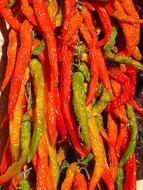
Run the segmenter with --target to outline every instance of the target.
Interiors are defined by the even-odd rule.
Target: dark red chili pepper
[[[16,17],[14,17],[10,8],[5,5],[8,4],[8,0],[0,0],[0,12],[1,14],[7,22],[14,30],[19,31],[21,26],[21,24]]]
[[[100,41],[97,41],[97,46],[102,46],[106,44],[109,40],[111,36],[112,31],[112,27],[110,19],[105,9],[99,2],[95,1],[92,0],[92,2],[95,7],[95,8],[97,11],[99,15],[101,21],[103,25],[103,29],[105,34],[104,38]]]
[[[45,37],[46,41],[47,51],[49,62],[51,69],[52,74],[53,72],[54,82],[53,86],[57,86],[58,82],[58,73],[57,56],[56,40],[55,38],[53,25],[50,18],[46,5],[44,0],[33,0],[33,5],[36,16],[42,31]]]
[[[4,119],[3,117],[2,121],[0,125],[0,129],[1,128],[5,127],[6,122],[9,120],[9,116],[7,112],[4,116]]]
[[[60,96],[62,103],[62,109],[63,115],[65,119],[66,126],[73,145],[75,149],[81,156],[85,156],[86,154],[82,147],[81,148],[80,140],[78,134],[78,130],[77,125],[74,118],[71,108],[71,83],[72,61],[74,54],[74,52],[73,48],[70,48],[66,46],[63,46],[62,55],[63,53],[63,59],[61,71],[61,77],[60,92]]]
[[[13,116],[13,114],[20,90],[21,85],[22,81],[27,65],[29,62],[31,54],[32,42],[32,25],[26,20],[25,20],[22,25],[20,31],[20,35],[21,45],[18,51],[18,53],[15,67],[12,80],[11,87],[10,91],[9,98],[8,112],[10,117],[12,118]]]

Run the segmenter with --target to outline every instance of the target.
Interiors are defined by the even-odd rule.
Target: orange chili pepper
[[[78,190],[87,190],[87,185],[84,175],[82,173],[76,172],[75,177],[75,182],[77,186]]]
[[[11,30],[9,34],[9,42],[7,52],[7,65],[5,75],[5,77],[2,84],[1,89],[3,91],[7,85],[10,80],[10,79],[12,76],[15,64],[17,49],[17,33],[13,30]]]

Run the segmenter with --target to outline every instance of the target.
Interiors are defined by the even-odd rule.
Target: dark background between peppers
[[[137,115],[139,126],[139,132],[137,142],[136,151],[137,171],[137,179],[143,179],[143,117],[139,117],[141,116],[137,113]],[[2,48],[2,56],[0,64],[0,85],[3,78],[4,72],[5,71],[6,53],[8,41],[8,32],[4,21],[1,17],[0,20],[0,31],[2,34],[5,40],[3,45]],[[143,73],[140,73],[138,76],[137,84],[136,89],[136,96],[135,98],[138,104],[142,107],[143,107]],[[0,97],[0,123],[2,119],[6,112],[8,99],[8,94],[9,88],[7,88],[7,89]],[[5,144],[5,139],[7,139],[8,135],[8,122],[5,127],[2,129],[0,129],[0,162],[1,160],[3,151]],[[143,0],[135,0],[135,4],[141,18],[143,19]],[[143,24],[141,27],[141,32],[140,45],[140,49],[143,56]],[[143,59],[142,62],[143,64]]]

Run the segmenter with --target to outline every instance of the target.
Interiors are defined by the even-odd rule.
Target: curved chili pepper
[[[114,27],[112,27],[112,34],[110,39],[104,47],[104,51],[109,60],[117,62],[117,63],[126,64],[130,66],[132,66],[138,69],[143,70],[143,65],[139,62],[129,57],[125,56],[117,56],[113,53],[111,51],[111,46],[112,48],[115,44],[115,39],[117,35],[117,29]]]
[[[29,180],[23,179],[21,181],[20,179],[19,185],[20,189],[23,190],[30,190],[30,185],[28,181]]]
[[[49,166],[48,165],[48,157],[47,142],[45,134],[45,131],[43,131],[39,146],[38,147],[38,159],[36,173],[37,180],[36,181],[36,188],[39,189],[43,189],[41,188],[48,190],[52,190],[54,189],[53,185],[52,178]]]
[[[83,74],[79,72],[74,72],[72,76],[72,81],[73,97],[73,101],[74,111],[80,126],[81,130],[81,134],[83,141],[84,142],[87,149],[90,150],[91,146],[90,136],[88,126],[88,121],[85,102],[86,95],[85,97],[84,86],[84,78]]]
[[[12,74],[14,69],[16,56],[17,50],[17,33],[13,30],[11,30],[9,34],[9,42],[7,52],[7,66],[6,68],[5,77],[2,83],[1,90],[3,91],[7,85],[9,81],[12,76]]]
[[[37,48],[34,47],[36,46],[32,46],[32,54],[37,55],[41,54],[43,51],[45,47],[45,42],[42,40],[40,44],[39,44]]]
[[[0,12],[1,14],[7,22],[14,30],[19,31],[21,26],[21,24],[16,17],[14,17],[10,8],[5,5],[8,4],[8,0],[0,0]]]
[[[25,161],[26,161],[29,150],[30,138],[30,132],[31,126],[30,115],[29,117],[28,113],[25,113],[22,118],[21,131],[21,153],[19,161],[23,163],[25,163]]]
[[[74,180],[74,176],[77,171],[78,171],[79,167],[77,163],[75,162],[71,164],[68,168],[66,172],[66,176],[62,184],[61,189],[62,190],[69,190],[71,187]]]
[[[95,7],[95,8],[99,15],[101,21],[103,25],[103,29],[105,33],[105,37],[100,41],[97,41],[97,46],[102,46],[106,44],[110,39],[112,31],[112,27],[110,19],[104,7],[103,6],[102,7],[100,3],[96,1],[92,1],[92,2]]]
[[[30,70],[34,83],[33,82],[34,88],[34,89],[36,96],[36,100],[35,115],[34,130],[30,147],[27,159],[27,162],[30,163],[36,151],[42,135],[42,129],[44,125],[45,109],[45,97],[44,80],[43,73],[41,64],[40,63],[37,59],[32,59],[29,64]]]
[[[10,92],[9,95],[9,99],[8,112],[11,119],[13,116],[13,114],[20,90],[21,83],[27,66],[29,62],[31,54],[32,40],[32,25],[26,20],[25,20],[22,25],[20,31],[20,37],[21,45],[18,52],[16,63],[13,75]]]
[[[94,190],[97,184],[102,176],[102,175],[104,168],[104,147],[103,142],[98,130],[95,118],[93,117],[92,117],[88,119],[88,123],[90,132],[91,142],[93,152],[95,159],[95,164],[93,172],[91,179],[89,183],[89,190]]]
[[[74,54],[73,49],[69,49],[68,51],[66,45],[65,47],[64,45],[62,54],[64,55],[63,60],[61,71],[61,80],[60,93],[61,101],[63,102],[61,106],[62,106],[62,111],[65,121],[67,129],[68,132],[71,139],[73,145],[75,149],[80,155],[85,156],[86,154],[82,148],[78,134],[78,130],[77,127],[73,114],[71,110],[71,94],[70,90],[71,84],[71,69],[72,59]]]
[[[20,94],[19,94],[17,103],[15,107],[14,114],[14,116],[12,120],[10,117],[9,128],[10,139],[11,149],[12,156],[15,162],[16,161],[17,161],[19,156],[20,146],[20,132],[22,116],[22,110],[23,100],[26,90],[25,91],[25,86],[29,78],[29,69],[27,68],[24,74],[24,75],[21,86],[20,90]]]
[[[84,62],[82,65],[81,63],[78,67],[78,69],[84,76],[86,81],[89,82],[90,80],[90,73],[88,68],[86,64]]]
[[[53,86],[57,86],[58,82],[58,72],[57,57],[56,40],[54,34],[54,30],[49,14],[44,0],[33,0],[33,5],[36,16],[40,26],[44,35],[46,40],[47,52],[49,60],[49,62],[51,69],[52,74],[53,72],[54,82]]]
[[[103,89],[102,95],[100,99],[94,106],[88,116],[89,117],[97,116],[97,115],[102,113],[100,112],[104,112],[103,111],[106,107],[107,105],[110,101],[112,97],[110,93],[104,88]]]
[[[29,1],[27,0],[21,0],[21,8],[23,13],[27,18],[33,25],[37,26],[37,23],[35,17],[34,12],[32,8],[29,4]]]

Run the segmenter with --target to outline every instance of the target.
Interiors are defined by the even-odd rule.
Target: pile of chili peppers
[[[9,90],[8,106],[6,115],[2,118],[0,127],[4,128],[8,122],[9,133],[2,156],[0,166],[0,184],[3,190],[12,190],[16,189],[27,190],[31,189],[44,190],[88,190],[100,189],[119,190],[136,190],[136,157],[135,153],[136,141],[138,133],[138,123],[135,110],[143,117],[143,110],[135,101],[135,95],[137,74],[143,72],[143,66],[140,61],[142,58],[138,45],[140,40],[140,26],[143,22],[139,17],[134,4],[134,0],[109,0],[111,1],[90,0],[0,0],[0,19],[4,19],[9,26],[9,31],[7,53],[7,61],[5,75],[0,87],[2,96],[5,90]]]

